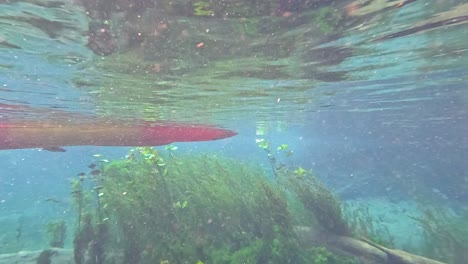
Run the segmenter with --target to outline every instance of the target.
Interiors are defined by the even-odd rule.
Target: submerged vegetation
[[[49,239],[49,245],[52,247],[63,248],[64,246],[66,235],[66,222],[63,220],[53,220],[47,223],[47,232]]]
[[[294,226],[299,225],[313,226],[339,233],[346,232],[340,215],[336,210],[338,203],[328,190],[320,186],[310,173],[282,169],[278,179],[272,181],[261,167],[222,157],[205,155],[174,155],[174,146],[168,146],[164,155],[152,148],[135,148],[124,159],[111,162],[102,168],[102,172],[94,177],[81,177],[74,185],[74,194],[78,217],[74,243],[76,263],[105,263],[104,252],[106,243],[116,251],[123,252],[123,263],[353,263],[357,263],[352,258],[336,255],[324,248],[316,247],[305,249],[298,239]],[[108,228],[113,229],[112,237],[108,236]]]
[[[175,154],[177,147],[168,145],[163,152],[147,147],[133,148],[124,159],[112,161],[98,168],[92,164],[90,173],[81,173],[73,185],[73,194],[77,216],[77,222],[74,240],[74,259],[76,264],[132,263],[227,263],[323,263],[348,264],[359,263],[360,253],[365,254],[365,248],[372,247],[373,242],[354,252],[347,252],[348,240],[353,236],[366,237],[375,242],[391,247],[392,242],[388,233],[383,234],[374,226],[366,226],[373,222],[368,211],[343,214],[341,204],[337,197],[315,178],[312,172],[299,166],[294,168],[282,162],[281,156],[288,157],[294,154],[285,143],[274,149],[266,140],[258,140],[258,146],[266,152],[271,169],[220,156]],[[453,257],[448,263],[455,263],[464,257],[459,245],[464,238],[455,233],[461,222],[455,223],[449,228],[438,219],[426,217],[419,219],[427,233],[427,250],[434,252],[433,258],[444,259],[439,255],[457,252],[461,256]],[[447,244],[443,247],[432,240]],[[332,237],[334,242],[327,241],[326,237]]]
[[[468,209],[463,209],[460,213],[456,213],[447,209],[441,208],[425,208],[423,212],[422,216],[412,218],[422,227],[424,234],[423,254],[433,258],[442,260],[448,263],[465,263],[468,258]]]
[[[343,214],[349,228],[352,232],[353,236],[363,238],[383,246],[388,247],[395,247],[394,238],[387,227],[382,220],[374,217],[371,214],[368,206],[363,206],[355,207],[348,204],[343,207]]]
[[[91,164],[88,166],[91,170],[88,174],[82,173],[78,173],[79,179],[72,183],[72,195],[74,199],[74,204],[77,211],[77,226],[73,240],[74,256],[74,260],[75,264],[101,264],[105,263],[105,245],[108,239],[108,224],[104,222],[101,216],[100,191],[103,187],[98,186],[99,180],[100,170],[95,168],[96,164]],[[89,182],[84,182],[87,178],[92,180]],[[94,193],[95,199],[92,198]]]
[[[262,139],[257,142],[259,147],[263,149],[266,153],[277,183],[287,189],[290,193],[296,197],[297,201],[301,203],[305,211],[307,219],[313,219],[323,228],[332,233],[340,235],[348,235],[351,233],[342,215],[341,206],[340,202],[335,195],[316,179],[312,172],[306,170],[300,166],[292,171],[285,163],[280,163],[272,152],[269,142]],[[291,156],[292,152],[285,143],[276,148],[278,152],[282,152],[287,157]]]
[[[56,252],[52,250],[49,249],[47,250],[42,251],[36,260],[36,263],[39,264],[50,264],[52,263],[51,258],[53,256],[57,253]]]

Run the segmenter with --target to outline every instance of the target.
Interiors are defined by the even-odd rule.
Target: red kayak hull
[[[202,125],[182,124],[152,123],[132,124],[112,122],[90,123],[17,122],[0,123],[0,149],[52,148],[66,146],[156,146],[169,144],[175,142],[209,141],[232,137],[238,133],[220,128]]]

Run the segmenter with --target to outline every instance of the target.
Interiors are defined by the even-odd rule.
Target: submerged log
[[[381,250],[387,254],[389,258],[390,263],[401,264],[443,264],[445,263],[441,262],[431,259],[409,253],[401,250],[391,249],[382,246],[366,239],[361,239],[368,244],[373,246]]]
[[[413,254],[400,250],[391,249],[387,248],[365,239],[360,240],[351,237],[332,234],[324,230],[315,230],[309,227],[296,227],[296,232],[304,244],[308,246],[323,246],[335,253],[357,258],[362,264],[446,264],[446,263]]]
[[[21,251],[16,253],[4,254],[0,254],[0,264],[40,264],[44,263],[57,264],[75,264],[73,253],[73,249],[54,248],[50,248],[50,249],[34,251]],[[123,264],[123,254],[121,253],[110,252],[106,257],[106,263]],[[45,252],[49,252],[47,253],[48,258],[42,258],[41,255]]]
[[[42,250],[38,251],[21,251],[16,253],[8,254],[0,254],[0,264],[11,264],[15,263],[28,264],[36,264],[41,262],[38,262],[39,256],[45,251]],[[52,248],[48,250],[52,253],[50,256],[50,264],[74,264],[73,257],[73,249]]]
[[[361,264],[383,264],[388,263],[388,257],[386,253],[362,241],[357,240],[350,237],[334,235],[324,230],[315,229],[308,227],[296,227],[295,229],[302,243],[307,246],[325,247],[332,252],[338,254],[357,258]]]

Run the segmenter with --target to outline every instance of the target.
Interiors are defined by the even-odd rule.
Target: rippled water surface
[[[315,112],[378,112],[384,123],[411,126],[423,121],[425,125],[460,122],[466,117],[464,84],[466,80],[466,20],[467,5],[456,1],[416,1],[398,8],[394,6],[396,1],[368,1],[363,7],[357,2],[337,2],[325,8],[313,8],[277,10],[275,14],[269,14],[264,10],[257,15],[251,12],[235,13],[236,8],[227,6],[224,12],[206,16],[185,13],[181,11],[150,8],[143,12],[116,13],[108,23],[112,24],[112,41],[116,51],[110,56],[100,56],[88,49],[88,23],[95,23],[81,6],[65,2],[38,2],[9,1],[1,4],[0,63],[2,70],[2,103],[45,109],[61,109],[71,112],[85,112],[97,115],[116,115],[120,118],[139,118],[165,120],[211,121],[224,124],[246,118],[260,122],[284,121],[301,123]],[[21,115],[31,115],[33,111],[25,108]]]

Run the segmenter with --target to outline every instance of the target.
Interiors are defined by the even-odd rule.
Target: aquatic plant
[[[194,11],[194,15],[197,16],[214,16],[214,11],[210,9],[210,4],[207,2],[202,1],[198,1],[198,2],[193,3]]]
[[[394,238],[390,232],[387,226],[380,220],[373,217],[369,211],[369,207],[365,206],[361,206],[357,207],[346,203],[343,207],[343,217],[346,221],[354,237],[363,238],[383,246],[393,248],[394,246]]]
[[[36,260],[36,263],[39,264],[51,264],[51,257],[56,254],[57,254],[57,252],[53,250],[47,249],[49,250],[43,250],[40,254]]]
[[[298,244],[293,238],[292,219],[284,194],[275,187],[257,168],[225,158],[204,155],[190,156],[161,155],[157,150],[150,148],[137,148],[130,153],[127,159],[112,162],[104,168],[102,185],[104,194],[102,198],[106,213],[117,223],[125,239],[125,261],[129,263],[154,263],[164,260],[174,263],[190,262],[217,263],[241,263],[247,260],[251,263],[262,263],[262,260],[273,259],[277,263],[290,263],[287,259],[296,260],[301,256]]]
[[[468,258],[468,209],[464,208],[460,213],[456,213],[447,209],[437,207],[431,208],[426,207],[423,211],[422,216],[412,218],[423,228],[424,236],[424,242],[422,250],[424,255],[447,262],[451,264],[465,263]]]
[[[91,220],[92,222],[92,218],[91,215],[86,215],[83,219],[83,227],[79,229],[78,230],[75,236],[73,241],[74,255],[74,260],[76,264],[80,264],[84,263],[85,253],[87,249],[88,245],[88,243],[92,240],[93,234]]]
[[[303,175],[300,177],[295,176],[295,173],[288,177],[288,181],[289,187],[295,194],[302,203],[307,212],[308,212],[317,220],[321,227],[335,234],[344,235],[350,235],[351,232],[342,214],[341,204],[337,197],[314,177],[310,172],[307,176]]]
[[[296,236],[294,225],[300,222],[309,226],[317,223],[308,217],[300,216],[290,206],[293,196],[276,182],[269,179],[260,167],[220,156],[198,155],[174,155],[176,148],[172,146],[165,149],[169,152],[162,154],[154,148],[135,148],[124,159],[111,162],[104,167],[100,182],[103,213],[114,223],[121,242],[112,242],[123,249],[125,263],[160,263],[164,261],[171,263],[309,263],[312,255],[303,250]],[[292,204],[301,202],[295,200]]]
[[[317,264],[356,264],[360,263],[359,261],[354,258],[344,257],[333,253],[328,250],[327,248],[323,247],[313,247],[307,250],[310,255],[311,262],[308,263]]]
[[[256,142],[258,147],[259,147],[264,150],[266,154],[276,180],[278,180],[278,178],[280,174],[282,169],[285,169],[285,164],[283,163],[278,163],[277,157],[275,155],[271,150],[270,146],[270,142],[264,139],[257,139]],[[281,144],[277,149],[277,151],[283,151],[283,152],[288,149],[288,145],[284,144]],[[287,157],[291,155],[287,154]],[[289,152],[287,153],[292,153],[293,152]]]
[[[73,241],[74,251],[74,260],[76,264],[103,264],[105,260],[105,245],[108,239],[109,232],[107,223],[100,223],[93,225],[93,220],[91,214],[85,214],[83,217],[82,229],[78,230]]]
[[[103,219],[101,202],[102,188],[99,184],[100,180],[101,168],[93,163],[88,166],[90,170],[87,174],[82,172],[78,174],[79,178],[72,182],[72,196],[74,200],[74,204],[77,210],[77,227],[73,241],[74,255],[74,260],[76,264],[102,264],[105,260],[105,245],[107,241],[109,232],[107,223]]]
[[[97,223],[94,229],[94,237],[91,245],[90,246],[90,251],[89,256],[90,254],[90,259],[87,264],[101,264],[105,263],[106,256],[105,253],[105,246],[108,240],[109,232],[109,228],[108,224],[103,222],[98,222],[100,223]]]
[[[269,142],[259,138],[257,141],[258,146],[264,150],[267,154],[268,160],[272,168],[277,183],[283,186],[297,198],[311,218],[315,219],[320,226],[330,232],[341,235],[350,235],[351,232],[346,222],[343,218],[341,204],[338,198],[320,182],[316,178],[311,171],[307,171],[300,166],[295,169],[291,170],[283,163],[278,163],[276,157],[271,150]],[[276,150],[289,158],[293,152],[289,149],[287,144],[281,144]]]
[[[80,175],[80,179],[74,180],[72,182],[72,192],[71,192],[74,204],[76,208],[77,212],[77,222],[78,228],[76,229],[80,230],[81,228],[81,219],[83,211],[83,196],[82,183],[83,179]]]
[[[66,222],[63,220],[52,220],[47,223],[46,230],[47,234],[49,238],[49,245],[52,247],[64,248],[64,243],[66,236]]]

